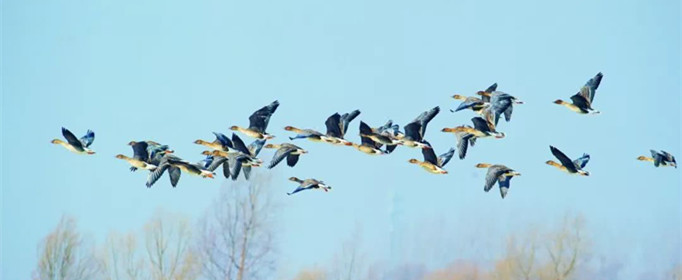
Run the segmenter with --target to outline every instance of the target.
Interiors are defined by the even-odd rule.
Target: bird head
[[[115,156],[116,158],[121,159],[125,159],[126,157],[126,156],[122,154],[119,154]]]
[[[407,162],[414,164],[418,164],[420,162],[416,159],[411,159]]]
[[[491,164],[485,163],[478,163],[478,164],[474,166],[477,168],[487,168],[491,166]]]
[[[560,99],[555,100],[553,103],[558,104],[564,104],[564,101]]]

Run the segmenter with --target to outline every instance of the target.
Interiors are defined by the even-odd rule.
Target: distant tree
[[[210,279],[233,280],[256,279],[267,276],[273,269],[274,265],[273,253],[273,237],[272,220],[274,207],[266,190],[269,186],[270,178],[260,174],[253,174],[250,181],[232,186],[223,189],[220,196],[212,205],[199,223],[199,233],[196,252],[200,255],[204,276]]]
[[[481,269],[478,264],[474,262],[462,261],[456,261],[447,267],[443,269],[434,271],[423,278],[425,280],[480,280],[489,279],[486,271]]]
[[[197,279],[199,274],[198,265],[195,254],[190,250],[191,234],[187,219],[182,218],[178,218],[160,211],[145,225],[144,230],[145,241],[147,257],[147,265],[150,270],[151,279],[164,280],[184,280]]]
[[[360,279],[367,274],[367,268],[365,265],[364,254],[361,250],[362,242],[361,226],[357,225],[349,238],[341,244],[341,250],[334,256],[329,277],[336,280],[343,280]]]
[[[103,278],[113,280],[126,280],[149,279],[149,266],[147,266],[143,255],[138,252],[138,245],[135,235],[131,233],[125,235],[121,235],[114,233],[110,233],[103,248],[100,251],[99,259],[101,263]]]
[[[77,232],[75,219],[67,216],[63,216],[54,230],[45,237],[41,242],[38,248],[38,265],[33,274],[33,279],[48,280],[83,280],[95,278],[99,271],[99,267],[94,256],[94,250],[81,235]]]
[[[588,252],[589,243],[585,231],[585,220],[583,216],[579,215],[574,217],[566,216],[560,228],[548,235],[548,240],[545,245],[547,253],[549,257],[549,262],[540,273],[542,279],[555,280],[560,280],[571,279],[577,268],[581,263]]]
[[[534,229],[530,229],[524,233],[520,237],[510,236],[507,242],[506,254],[503,259],[497,262],[494,272],[492,274],[492,278],[498,280],[516,279],[527,280],[532,280],[536,272],[537,267],[536,263],[538,258],[538,231]]]

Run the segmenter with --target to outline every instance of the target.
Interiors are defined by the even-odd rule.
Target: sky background
[[[567,212],[585,215],[596,255],[623,266],[616,278],[627,279],[664,272],[680,260],[682,217],[679,169],[661,168],[634,160],[639,155],[649,155],[649,149],[662,149],[682,157],[680,142],[680,1],[645,1],[370,1],[221,1],[2,0],[2,216],[1,279],[27,279],[37,263],[37,245],[65,213],[77,217],[80,229],[101,242],[110,231],[138,230],[159,208],[199,218],[221,190],[234,184],[222,178],[210,181],[184,175],[174,190],[164,178],[151,189],[145,188],[146,173],[130,173],[126,163],[113,157],[118,153],[131,154],[128,141],[150,139],[172,146],[179,156],[196,162],[203,148],[191,142],[197,139],[213,140],[212,131],[226,132],[231,124],[247,126],[250,113],[276,99],[282,104],[269,122],[276,144],[293,135],[281,129],[287,125],[324,130],[324,120],[334,112],[363,111],[350,127],[347,138],[356,141],[360,119],[375,127],[391,119],[403,126],[423,111],[439,105],[442,112],[430,123],[426,137],[440,154],[456,144],[453,134],[440,133],[441,128],[471,123],[472,112],[449,113],[458,103],[449,97],[456,93],[470,95],[493,84],[526,102],[515,107],[512,121],[498,124],[508,136],[501,140],[481,139],[463,161],[455,158],[447,165],[448,175],[436,176],[406,162],[413,157],[421,159],[420,151],[401,147],[387,157],[371,157],[353,149],[303,141],[297,143],[310,151],[293,170],[283,165],[271,170],[276,203],[280,203],[277,276],[289,277],[302,268],[326,264],[358,227],[370,259],[422,263],[436,269],[455,259],[489,260],[500,256],[506,236],[532,225],[555,225]],[[593,102],[602,115],[582,116],[552,103],[556,98],[567,99],[600,70],[605,76]],[[497,186],[489,193],[482,192],[485,171],[473,167],[477,162],[502,163],[524,174],[512,181],[508,198],[501,200]],[[574,159],[584,152],[591,154],[590,177],[568,176],[543,163],[552,158],[548,145],[555,145]],[[80,137],[88,128],[95,131],[94,156],[78,156],[50,143],[63,125]],[[320,178],[334,187],[332,193],[306,192],[289,197],[284,194],[296,187],[287,177]],[[273,151],[263,150],[262,158],[268,162]]]

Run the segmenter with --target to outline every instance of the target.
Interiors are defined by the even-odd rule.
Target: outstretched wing
[[[569,158],[562,152],[558,149],[550,145],[550,149],[553,155],[560,161],[562,165],[568,169],[570,171],[574,173],[578,171],[577,170],[576,166],[570,158]]]
[[[421,125],[417,122],[411,122],[404,127],[405,133],[405,137],[414,141],[421,141],[422,139],[421,135],[420,134],[420,129]]]
[[[287,157],[287,165],[291,167],[294,167],[298,161],[299,159],[299,155],[295,154],[289,154]]]
[[[270,104],[254,112],[249,118],[250,124],[249,128],[259,132],[264,133],[269,123],[270,118],[276,110],[280,103],[276,100]]]
[[[250,153],[249,149],[247,147],[240,137],[233,133],[232,136],[232,142],[235,150],[236,149],[238,151],[247,155],[251,154]]]
[[[84,147],[89,147],[94,141],[95,135],[93,131],[92,130],[88,130],[86,134],[82,137],[81,136],[80,141]]]
[[[342,138],[346,133],[348,129],[349,123],[357,117],[361,112],[359,110],[355,110],[350,113],[347,113],[342,116],[340,126],[341,124],[340,130],[342,134]]]
[[[458,156],[460,159],[464,159],[468,148],[470,139],[471,139],[472,135],[467,133],[458,132],[457,134],[456,132],[457,142]]]
[[[439,166],[438,161],[439,161],[435,154],[434,149],[422,149],[421,148],[425,163],[426,162],[428,162],[437,166]],[[424,140],[423,143],[430,146],[430,142],[429,144],[428,141]]]
[[[213,133],[218,141],[223,147],[234,148],[232,141],[226,136],[224,134],[217,132],[213,132]]]
[[[487,192],[492,188],[496,181],[500,180],[500,175],[504,173],[504,169],[502,166],[496,165],[492,165],[494,166],[489,167],[488,171],[486,175],[485,182],[484,191]]]
[[[440,108],[437,106],[430,110],[421,118],[420,119],[420,130],[419,132],[422,138],[425,136],[426,129],[429,122],[440,112]]]
[[[212,172],[219,167],[219,166],[227,161],[227,158],[225,157],[218,156],[214,156],[212,162],[204,168],[207,170]]]
[[[441,167],[445,166],[450,160],[453,156],[455,152],[455,149],[453,148],[449,148],[451,149],[447,152],[442,154],[438,157],[438,165]]]
[[[588,102],[590,105],[593,101],[595,93],[601,82],[603,75],[600,71],[592,78],[586,82],[586,83],[581,89],[579,94],[585,98]]]
[[[475,117],[471,119],[471,120],[474,125],[474,128],[477,130],[484,132],[489,132],[490,130],[489,125],[488,127],[488,122],[484,119],[480,117]]]
[[[133,154],[134,152],[133,158],[137,159],[141,161],[145,161],[145,162],[149,160],[149,154],[147,149],[148,147],[148,143],[143,141],[141,142],[136,142],[133,146],[132,144]]]
[[[266,141],[267,140],[261,139],[259,139],[254,141],[247,147],[252,157],[256,157],[260,152]]]
[[[62,128],[62,134],[69,144],[79,151],[83,151],[83,143],[77,138],[76,138],[74,134],[67,129],[63,127]]]
[[[341,128],[341,116],[337,113],[332,114],[334,115],[329,116],[325,122],[326,128],[327,128],[327,132],[326,134],[333,137],[342,138],[343,134]]]
[[[277,150],[272,159],[268,167],[270,169],[274,167],[291,153],[295,149],[292,147],[282,147]]]
[[[512,177],[502,176],[499,179],[498,184],[500,191],[501,197],[504,199],[506,196],[510,187],[510,181]]]
[[[167,162],[163,162],[165,163],[160,164],[156,169],[150,172],[149,171],[148,178],[146,184],[147,187],[151,187],[164,173],[170,166]]]
[[[497,85],[498,87],[497,83],[493,83],[492,85],[488,87],[485,91],[486,92],[490,93],[496,91],[497,89]]]
[[[590,156],[588,154],[584,153],[581,157],[573,161],[573,165],[574,163],[576,167],[577,166],[581,168],[584,168],[589,161],[590,160]]]

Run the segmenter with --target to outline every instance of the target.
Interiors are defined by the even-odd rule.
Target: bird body
[[[512,177],[521,175],[520,173],[504,165],[498,164],[479,163],[474,167],[481,168],[486,168],[488,169],[485,180],[484,189],[485,192],[488,192],[494,185],[497,182],[500,189],[500,193],[502,198],[504,199],[508,192],[510,185],[510,181]]]
[[[70,131],[62,126],[62,134],[67,141],[66,142],[62,140],[58,139],[52,139],[51,143],[63,146],[63,147],[72,152],[78,154],[84,154],[91,155],[96,153],[88,147],[94,142],[95,133],[89,129],[84,136],[79,139]]]

